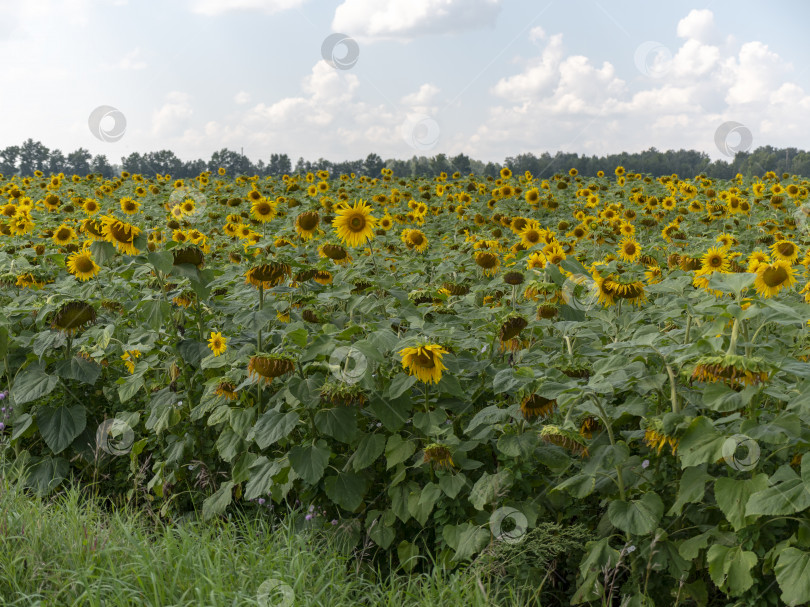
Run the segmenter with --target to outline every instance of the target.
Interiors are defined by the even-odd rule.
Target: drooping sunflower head
[[[173,261],[174,266],[185,264],[193,265],[199,269],[203,267],[205,260],[205,256],[201,249],[194,245],[183,247],[179,247],[172,249]]]
[[[275,378],[294,371],[295,367],[295,361],[292,357],[281,354],[272,354],[268,355],[256,355],[251,358],[248,365],[248,373],[250,377],[255,376],[258,381],[264,381],[267,385]]]
[[[235,385],[230,382],[220,382],[215,390],[215,394],[226,398],[231,401],[238,399],[238,392]]]
[[[252,284],[257,287],[270,288],[284,283],[291,275],[291,269],[288,264],[279,262],[269,262],[269,263],[258,265],[251,268],[246,272],[246,283]]]
[[[54,314],[51,324],[52,328],[56,329],[67,334],[72,334],[96,321],[96,312],[93,306],[86,302],[82,301],[71,301],[61,306]]]
[[[319,254],[323,257],[329,258],[337,264],[342,265],[350,262],[351,258],[345,248],[339,245],[331,244],[324,244],[319,249]]]
[[[738,389],[748,385],[755,385],[768,381],[772,368],[762,358],[730,354],[723,355],[706,355],[699,358],[694,365],[690,379],[710,383],[722,382],[732,388]]]
[[[501,342],[505,342],[518,336],[523,329],[528,325],[528,321],[523,317],[517,314],[512,314],[505,319],[501,325],[499,332],[499,338]]]
[[[475,255],[475,263],[484,270],[485,275],[490,276],[496,274],[500,264],[500,260],[497,254],[489,251],[478,251]]]
[[[555,399],[549,399],[533,393],[528,395],[521,400],[521,413],[528,422],[534,418],[546,419],[556,410],[557,404]]]
[[[449,469],[455,466],[455,465],[452,459],[452,454],[448,446],[438,443],[431,443],[425,447],[424,454],[424,462],[430,462],[435,468],[442,469]]]
[[[323,404],[335,406],[343,406],[347,407],[352,406],[361,407],[366,403],[367,398],[359,384],[350,384],[343,382],[326,381],[323,385],[320,392],[320,399]]]

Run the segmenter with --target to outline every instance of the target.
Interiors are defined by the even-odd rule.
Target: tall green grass
[[[39,498],[26,493],[14,481],[0,480],[0,604],[16,606],[70,606],[109,607],[138,605],[157,606],[258,606],[267,607],[387,605],[396,606],[474,606],[522,604],[506,589],[506,603],[492,600],[493,589],[470,572],[444,573],[384,577],[356,571],[356,562],[333,547],[317,532],[295,530],[290,518],[274,527],[265,517],[240,516],[215,523],[191,522],[169,526],[142,513],[125,510],[106,511],[100,501],[73,487],[52,498]],[[289,587],[293,603],[284,603],[284,594],[278,590],[260,595],[269,579]]]

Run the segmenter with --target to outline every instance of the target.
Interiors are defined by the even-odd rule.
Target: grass
[[[31,496],[8,478],[0,481],[0,606],[71,606],[108,607],[136,605],[159,606],[254,606],[269,607],[385,605],[398,606],[475,606],[521,604],[507,589],[507,603],[491,600],[493,589],[469,572],[419,574],[378,577],[355,573],[355,561],[331,547],[323,536],[311,531],[296,531],[288,521],[274,525],[266,518],[241,516],[213,523],[192,522],[170,525],[154,521],[144,513],[125,510],[106,511],[99,501],[72,487],[49,499]],[[265,591],[275,584],[287,584],[293,593],[287,602],[281,588],[260,596],[260,587]]]

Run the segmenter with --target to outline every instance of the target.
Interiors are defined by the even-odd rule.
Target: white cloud
[[[715,34],[714,13],[708,9],[693,9],[689,14],[678,23],[677,30],[677,35],[682,38],[693,39],[702,42],[709,42],[714,38]]]
[[[425,106],[429,104],[435,96],[439,93],[440,89],[436,86],[430,83],[422,84],[417,92],[407,95],[402,98],[402,103],[411,106]]]
[[[306,0],[194,0],[190,0],[190,7],[192,12],[208,16],[216,16],[224,13],[238,11],[260,11],[267,14],[271,14],[287,10],[298,8],[303,5]]]
[[[365,39],[410,39],[432,34],[443,34],[493,26],[503,0],[345,0],[336,10],[332,24],[332,30]]]
[[[129,52],[119,61],[115,65],[111,67],[116,70],[141,70],[147,68],[147,63],[142,58],[142,53],[140,48],[136,48]]]
[[[190,95],[182,92],[174,91],[167,94],[167,102],[153,113],[152,122],[152,131],[153,135],[158,136],[169,137],[174,136],[183,131],[193,114]]]
[[[234,97],[234,103],[241,105],[248,103],[250,101],[251,97],[249,93],[245,91],[239,91]]]

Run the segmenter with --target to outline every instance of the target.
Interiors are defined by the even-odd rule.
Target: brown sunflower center
[[[94,262],[89,256],[84,255],[77,257],[74,262],[74,266],[78,272],[83,273],[91,272],[93,270],[93,266]]]
[[[432,356],[424,354],[418,354],[414,360],[415,364],[421,368],[430,369],[435,367],[435,362]]]
[[[781,243],[776,247],[780,254],[786,257],[790,257],[794,254],[795,248],[792,243]]]
[[[349,220],[348,225],[351,230],[355,232],[361,232],[365,227],[366,223],[365,218],[361,215],[353,215]]]
[[[71,234],[69,229],[64,227],[59,229],[56,233],[56,237],[60,240],[64,240],[69,239]]]
[[[769,267],[763,272],[762,279],[765,284],[769,287],[776,287],[786,282],[788,278],[788,273],[786,269],[780,266],[781,267]]]

